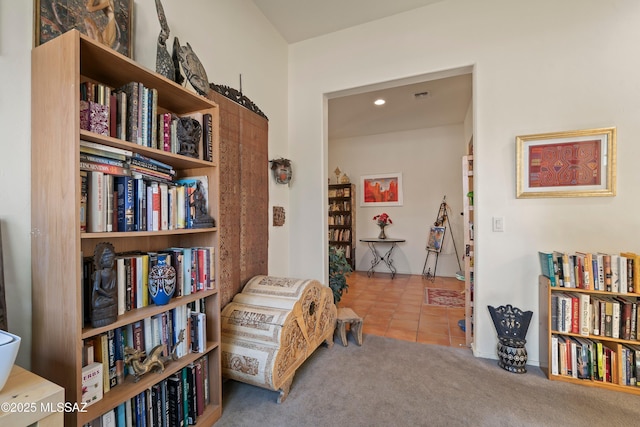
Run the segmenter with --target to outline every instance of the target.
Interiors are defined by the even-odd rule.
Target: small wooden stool
[[[337,315],[337,325],[336,329],[340,336],[343,346],[347,346],[348,342],[346,334],[346,325],[349,324],[351,333],[358,345],[362,346],[362,328],[363,320],[350,308],[338,308]]]

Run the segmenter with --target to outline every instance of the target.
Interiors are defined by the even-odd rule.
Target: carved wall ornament
[[[282,184],[290,184],[292,176],[291,160],[283,158],[276,159],[270,160],[272,172],[277,183]]]
[[[241,105],[264,118],[268,120],[268,118],[249,98],[245,96],[242,92],[228,86],[223,85],[219,85],[211,83],[209,86],[211,90],[212,90]]]
[[[285,222],[285,211],[284,207],[278,206],[273,206],[273,226],[283,226]]]

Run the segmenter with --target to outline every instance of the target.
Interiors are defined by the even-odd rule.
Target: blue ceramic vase
[[[176,272],[174,267],[166,264],[166,259],[159,259],[157,264],[151,267],[148,280],[148,285],[150,294],[153,301],[156,305],[167,305],[175,291],[176,283]]]

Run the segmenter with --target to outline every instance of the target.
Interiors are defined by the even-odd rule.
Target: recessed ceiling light
[[[387,102],[383,99],[378,99],[374,101],[374,104],[378,106],[384,105]]]

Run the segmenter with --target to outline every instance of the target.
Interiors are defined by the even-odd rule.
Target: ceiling
[[[451,73],[447,76],[430,76],[395,82],[385,82],[366,88],[360,88],[329,96],[329,139],[338,139],[424,128],[460,123],[464,120],[472,95],[472,83],[470,69],[466,74]],[[316,0],[252,0],[288,43],[294,43],[426,6],[443,0]],[[378,98],[386,98],[386,104],[380,107],[374,105],[373,101]],[[422,93],[428,93],[422,96],[414,96]]]
[[[253,0],[254,3],[281,34],[288,43],[293,43],[387,17],[438,2],[443,0]]]

